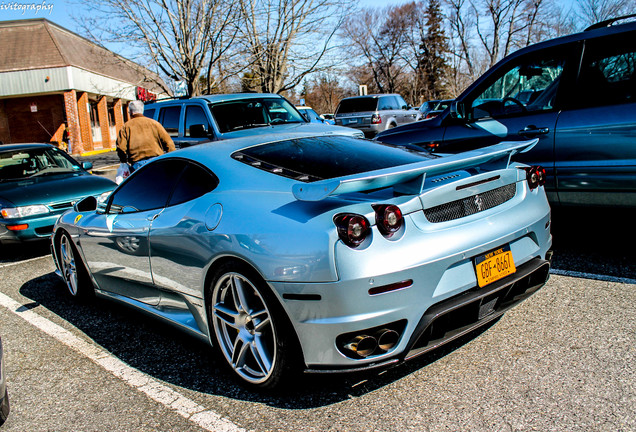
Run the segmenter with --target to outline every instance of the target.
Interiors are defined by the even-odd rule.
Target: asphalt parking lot
[[[291,387],[276,393],[255,393],[244,390],[229,377],[209,347],[160,323],[117,304],[101,300],[81,304],[65,296],[65,287],[55,274],[47,243],[0,250],[0,331],[3,339],[12,411],[2,431],[378,431],[635,431],[636,425],[636,255],[632,246],[634,212],[596,212],[585,209],[554,212],[554,270],[547,285],[492,325],[432,354],[391,369],[361,374],[303,376]],[[115,175],[96,163],[99,175]]]

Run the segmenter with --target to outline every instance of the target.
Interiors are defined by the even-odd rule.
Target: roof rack
[[[629,14],[631,15],[622,16],[609,19],[596,23],[586,28],[584,31],[588,31],[608,27],[617,21],[628,19],[636,17],[636,14]]]

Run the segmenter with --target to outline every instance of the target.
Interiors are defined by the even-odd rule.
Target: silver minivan
[[[336,125],[355,128],[363,131],[366,137],[372,137],[380,132],[394,127],[413,122],[417,119],[418,112],[405,102],[403,98],[398,94],[375,94],[369,95],[345,98],[339,104],[335,114],[335,119]]]

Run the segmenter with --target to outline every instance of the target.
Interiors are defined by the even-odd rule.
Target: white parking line
[[[39,257],[31,258],[26,260],[18,261],[2,264],[0,264],[0,269],[17,265],[19,265],[30,262],[42,259],[43,258],[48,258],[52,259],[50,255],[45,255]]]
[[[237,432],[245,430],[211,410],[209,410],[177,392],[166,385],[127,365],[119,359],[100,347],[85,341],[79,338],[67,330],[38,314],[4,294],[0,292],[0,304],[32,325],[99,365],[107,371],[157,402],[208,431],[215,432]]]

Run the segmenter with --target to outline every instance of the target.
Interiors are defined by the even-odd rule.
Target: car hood
[[[108,179],[84,173],[69,173],[37,177],[16,181],[8,181],[0,183],[0,200],[5,201],[4,205],[11,204],[18,206],[37,204],[46,204],[59,202],[72,201],[91,195],[98,195],[104,192],[112,190],[116,187],[115,183]]]
[[[230,132],[223,134],[223,139],[227,139],[277,133],[296,133],[296,132],[312,134],[330,134],[354,136],[360,136],[361,132],[356,129],[319,123],[290,123],[286,124],[273,125]]]

